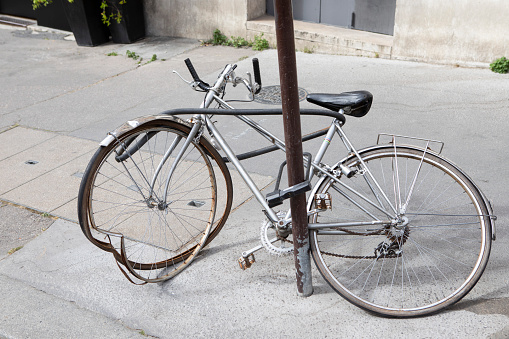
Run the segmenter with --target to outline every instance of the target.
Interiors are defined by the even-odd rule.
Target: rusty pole
[[[285,140],[288,177],[289,186],[293,186],[304,181],[303,152],[302,148],[300,115],[295,48],[292,4],[292,0],[275,0],[276,22],[276,33],[279,67]],[[309,251],[309,239],[307,223],[306,194],[301,194],[290,199],[292,219],[292,227],[298,296],[309,297],[313,292],[311,273],[311,267]]]

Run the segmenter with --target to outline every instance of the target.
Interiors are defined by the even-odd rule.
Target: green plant
[[[242,37],[236,37],[232,36],[229,40],[219,29],[215,29],[213,33],[212,39],[206,40],[201,43],[205,45],[209,44],[216,45],[230,46],[238,48],[243,47],[251,47],[255,50],[261,51],[269,48],[269,44],[267,40],[262,38],[263,36],[263,32],[260,36],[256,35],[254,38],[254,42],[249,41]]]
[[[304,53],[311,54],[314,52],[312,47],[311,49],[306,46],[305,46],[303,50]]]
[[[116,52],[111,52],[106,55],[108,56],[118,56],[118,53]]]
[[[252,43],[241,37],[237,37],[231,36],[231,39],[227,41],[227,43],[230,47],[231,46],[238,48],[245,46],[251,46],[252,44]]]
[[[213,35],[212,39],[208,41],[210,43],[214,45],[224,45],[227,41],[228,40],[226,36],[218,29],[215,29],[213,33]]]
[[[134,52],[132,52],[129,50],[126,51],[126,56],[129,58],[131,58],[135,60],[139,59],[141,57]]]
[[[107,25],[108,27],[111,23],[111,19],[117,22],[118,23],[120,23],[122,19],[122,16],[119,8],[113,3],[108,4],[108,0],[102,0],[100,7],[102,10],[101,14],[103,23]],[[126,0],[122,0],[118,2],[120,6],[126,3]],[[107,9],[110,8],[110,10]]]
[[[145,65],[157,60],[157,55],[155,54],[153,54],[152,58],[148,61],[145,63]],[[141,60],[140,61],[141,63]]]
[[[494,72],[504,74],[509,72],[509,59],[506,58],[506,57],[502,57],[497,59],[492,63],[490,65],[490,69]]]
[[[18,246],[20,247],[12,248],[12,249],[8,251],[8,255],[10,255],[18,251],[24,247],[22,246]]]
[[[47,6],[53,2],[52,0],[32,0],[33,4],[33,9],[35,10],[41,7],[42,6],[46,7]],[[75,1],[73,0],[67,0],[70,2],[68,3],[72,3]]]
[[[267,40],[263,38],[263,34],[264,36],[263,32],[259,37],[259,35],[255,35],[253,45],[253,50],[261,51],[267,49],[269,49],[269,44]]]

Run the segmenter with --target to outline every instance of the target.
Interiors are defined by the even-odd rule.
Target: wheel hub
[[[400,216],[396,221],[396,222],[391,225],[387,235],[390,241],[398,243],[398,246],[401,247],[405,243],[408,238],[410,232],[408,224],[409,224],[409,219],[405,216]]]
[[[152,198],[148,198],[146,201],[147,206],[151,209],[152,209],[157,206],[160,205]]]

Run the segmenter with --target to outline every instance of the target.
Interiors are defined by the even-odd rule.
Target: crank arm
[[[242,253],[242,257],[245,258],[249,257],[251,255],[259,250],[264,248],[264,246],[263,245],[259,245],[247,251],[245,251]],[[270,240],[270,243],[273,243],[279,240],[277,237]]]

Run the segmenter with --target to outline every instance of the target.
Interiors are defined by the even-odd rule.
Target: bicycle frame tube
[[[271,133],[260,125],[247,116],[243,115],[235,115],[235,117],[242,121],[252,128],[270,142],[276,146],[281,150],[285,151],[285,146],[284,142]],[[216,95],[214,95],[214,99],[221,105],[230,109],[235,109],[230,105],[224,101]]]
[[[335,124],[336,120],[334,120],[330,127],[314,159],[310,165],[316,169],[316,168],[320,167],[320,163],[328,148],[331,142],[333,137],[336,130]],[[308,180],[311,180],[315,173],[315,171],[309,171],[309,176]]]
[[[255,196],[255,197],[265,210],[269,218],[274,223],[278,221],[279,219],[276,214],[268,205],[264,197],[256,185],[240,162],[235,155],[220,133],[209,118],[205,115],[203,115],[202,118],[205,122],[207,127],[211,132],[214,137],[221,147],[230,161],[236,168],[243,179]]]
[[[379,185],[369,169],[364,162],[349,140],[346,136],[341,127],[339,123],[335,123],[337,132],[343,142],[348,149],[355,154],[355,155],[359,160],[363,168],[369,176],[376,186],[376,187],[381,194],[384,199],[388,204],[397,217],[398,213],[399,214],[393,205]]]

